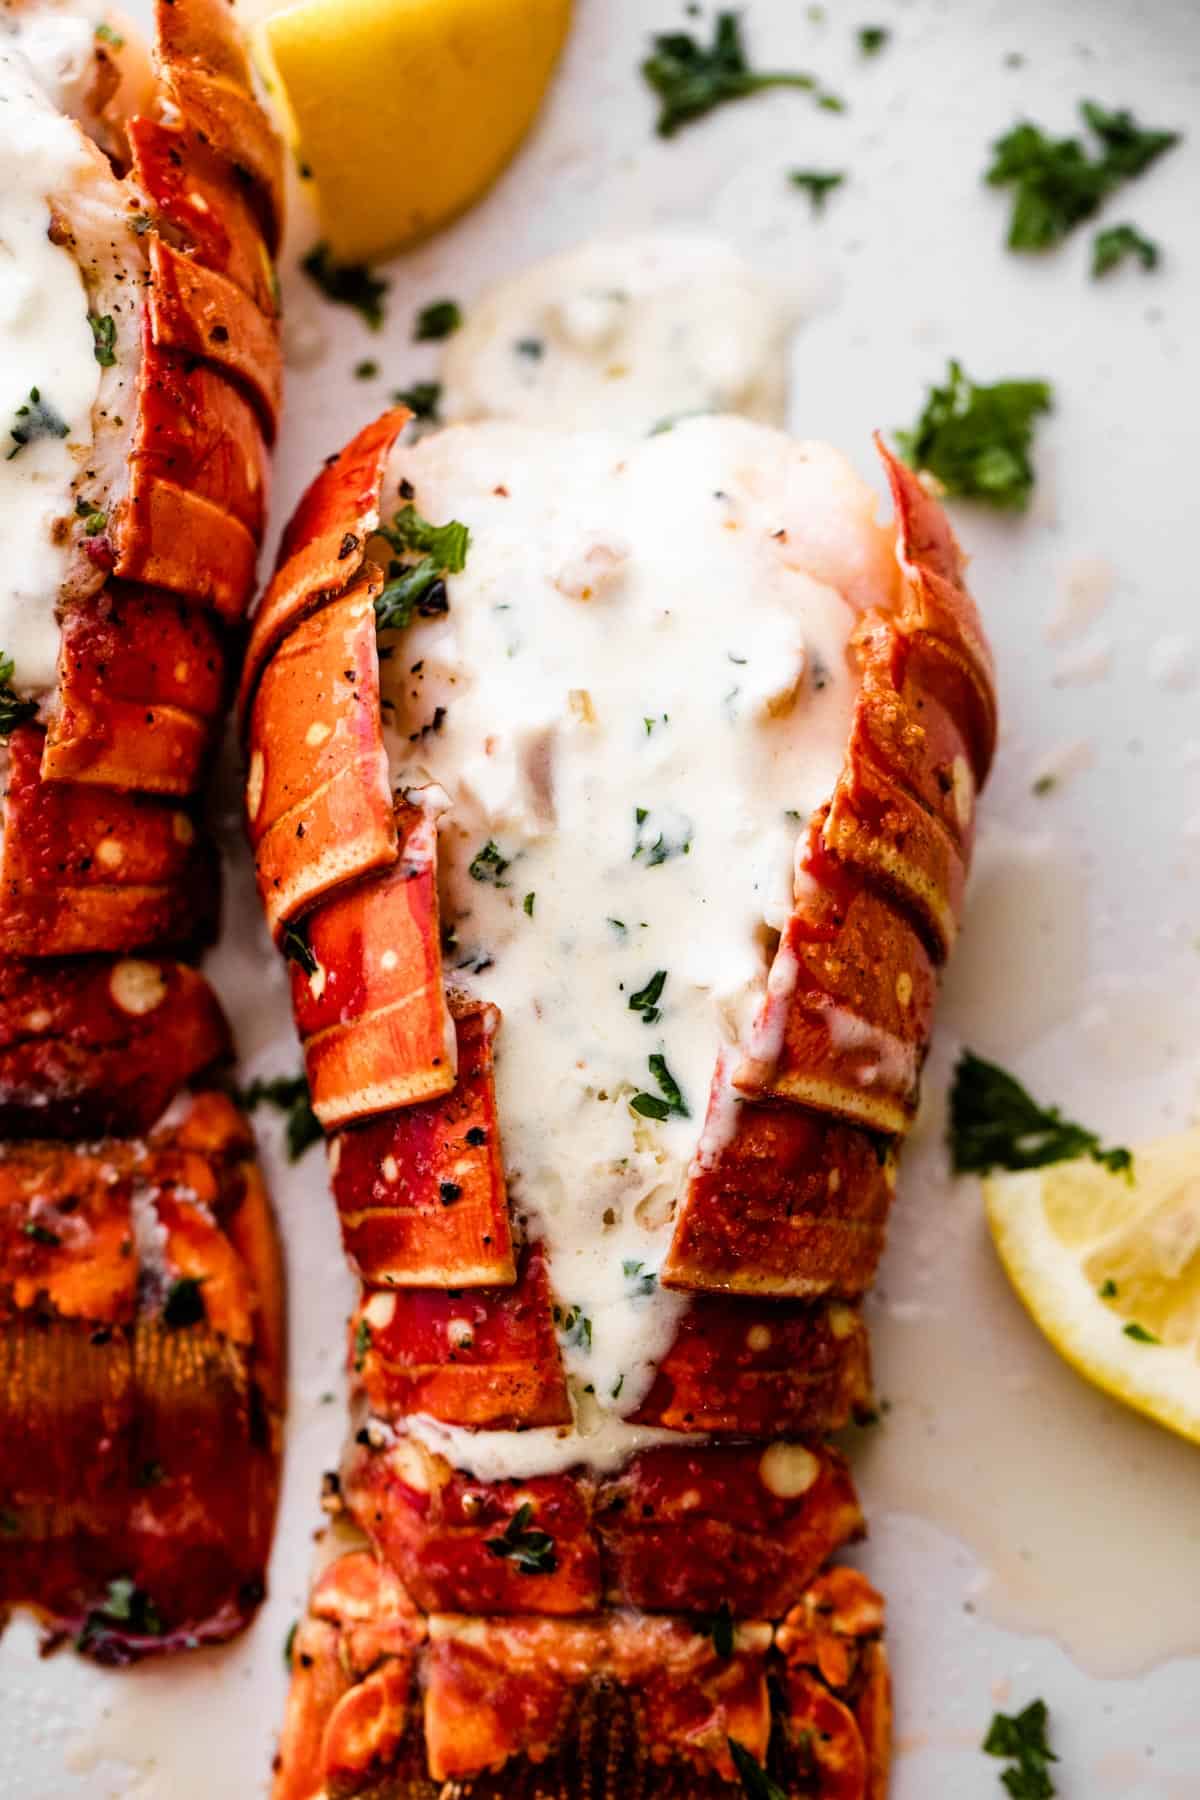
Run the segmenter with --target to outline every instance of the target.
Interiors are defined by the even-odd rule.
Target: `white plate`
[[[811,67],[849,102],[845,115],[820,112],[800,93],[746,100],[660,144],[637,66],[651,27],[703,29],[666,0],[583,0],[561,77],[534,137],[488,199],[452,230],[392,266],[387,329],[379,335],[324,305],[291,266],[316,233],[298,218],[284,282],[292,335],[317,334],[327,353],[314,367],[292,370],[275,490],[277,527],[316,465],[398,387],[432,373],[434,353],[410,343],[411,316],[432,297],[472,299],[489,279],[586,235],[665,223],[712,226],[800,295],[810,313],[794,346],[793,428],[832,440],[870,470],[869,430],[911,423],[951,354],[980,380],[1035,374],[1055,383],[1057,412],[1038,432],[1038,494],[1027,519],[954,509],[999,662],[1004,731],[964,942],[947,986],[921,1127],[907,1161],[874,1310],[878,1388],[892,1410],[851,1445],[873,1528],[861,1560],[888,1595],[899,1708],[894,1800],[994,1800],[1000,1766],[977,1749],[992,1713],[1043,1694],[1051,1708],[1061,1794],[1081,1800],[1194,1800],[1200,1789],[1200,1623],[1200,1455],[1084,1388],[1045,1348],[1007,1290],[984,1236],[976,1184],[949,1184],[939,1138],[947,1071],[964,1039],[1118,1142],[1148,1137],[1194,1120],[1200,1067],[1200,591],[1196,569],[1200,284],[1194,140],[1112,201],[1105,222],[1131,219],[1165,248],[1162,268],[1087,279],[1089,228],[1043,260],[1004,251],[1006,201],[980,183],[989,141],[1023,115],[1068,135],[1080,97],[1129,108],[1153,127],[1194,121],[1200,72],[1200,13],[1185,0],[1138,9],[1086,0],[830,5],[819,23],[795,0],[756,0],[745,8],[748,41],[760,67]],[[89,1669],[67,1654],[39,1664],[30,1628],[18,1620],[0,1644],[0,1792],[31,1800],[189,1800],[262,1791],[284,1697],[283,1639],[303,1600],[321,1468],[334,1463],[343,1427],[339,1366],[348,1296],[319,1152],[295,1170],[282,1163],[277,1125],[261,1130],[288,1255],[293,1364],[285,1489],[267,1606],[240,1645],[118,1675]],[[227,934],[209,967],[234,1018],[248,1075],[298,1066],[281,974],[254,905],[229,784]],[[849,171],[820,220],[783,173],[803,166]],[[891,26],[888,48],[864,62],[853,41],[860,23]],[[356,382],[352,365],[370,355],[383,364],[379,382]],[[1037,799],[1031,784],[1047,768],[1060,771],[1055,792]]]

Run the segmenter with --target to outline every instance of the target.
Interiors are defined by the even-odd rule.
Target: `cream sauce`
[[[73,508],[72,485],[93,438],[93,411],[99,395],[102,370],[96,356],[85,285],[75,255],[50,240],[51,200],[96,179],[98,158],[76,125],[57,110],[38,82],[41,74],[57,88],[81,50],[68,28],[82,24],[90,46],[90,26],[55,15],[5,14],[0,39],[0,166],[6,173],[0,205],[0,548],[0,651],[15,658],[17,685],[23,690],[48,688],[53,680],[59,642],[55,604],[72,562],[65,532],[54,528]]]
[[[674,1201],[701,1134],[718,1051],[742,1039],[763,995],[773,943],[789,912],[798,824],[829,795],[842,762],[855,687],[846,647],[859,608],[889,598],[896,575],[890,535],[874,522],[875,497],[837,453],[738,419],[692,419],[661,435],[633,441],[496,424],[448,429],[402,449],[391,470],[384,511],[394,510],[399,480],[410,482],[417,510],[436,525],[460,519],[472,533],[464,572],[448,576],[449,613],[411,626],[384,662],[395,783],[411,790],[436,781],[451,800],[440,831],[444,920],[455,928],[446,977],[499,1004],[504,1018],[495,1043],[498,1101],[513,1213],[548,1249],[566,1364],[582,1426],[572,1448],[552,1446],[553,1434],[455,1434],[455,1458],[471,1466],[615,1457],[632,1442],[613,1438],[611,1421],[637,1408],[688,1302],[657,1287]]]
[[[786,408],[785,349],[794,320],[792,307],[724,242],[706,235],[663,232],[591,241],[554,256],[497,285],[469,310],[463,327],[449,339],[442,358],[442,415],[452,421],[496,417],[537,424],[647,432],[676,417],[701,412],[733,412],[764,422],[782,425]]]

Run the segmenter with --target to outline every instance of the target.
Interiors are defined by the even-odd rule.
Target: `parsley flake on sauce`
[[[286,1114],[286,1141],[289,1161],[296,1162],[311,1146],[322,1138],[322,1128],[313,1110],[306,1076],[302,1073],[294,1077],[257,1078],[237,1094],[238,1103],[247,1111],[255,1111],[260,1104],[266,1103]]]
[[[625,1259],[622,1264],[624,1278],[633,1284],[633,1297],[644,1297],[653,1293],[657,1284],[657,1272],[646,1270],[643,1262],[639,1260]]]
[[[1038,1698],[1016,1715],[995,1714],[981,1747],[986,1754],[1006,1760],[1012,1765],[999,1777],[1012,1800],[1052,1800],[1057,1791],[1050,1777],[1048,1764],[1058,1760],[1047,1742],[1048,1711],[1044,1701]]]
[[[502,878],[510,866],[510,859],[505,858],[494,841],[489,839],[475,856],[469,866],[468,873],[476,881],[499,887],[508,885]]]
[[[70,428],[50,402],[43,399],[39,388],[35,386],[30,389],[27,401],[17,407],[14,422],[9,428],[14,446],[7,452],[7,460],[12,460],[30,443],[46,437],[66,438]]]
[[[12,657],[6,654],[0,654],[0,738],[6,738],[20,725],[36,715],[38,708],[36,701],[20,697],[12,686],[15,668]]]
[[[1159,1345],[1162,1341],[1139,1323],[1134,1320],[1123,1325],[1123,1333],[1132,1340],[1149,1345]]]
[[[712,43],[706,46],[686,31],[654,34],[651,53],[640,65],[643,77],[658,96],[660,107],[655,129],[660,137],[672,137],[680,128],[725,104],[771,88],[788,87],[814,92],[818,85],[814,76],[802,71],[762,72],[750,69],[737,13],[725,10],[716,15]]]
[[[393,404],[407,407],[417,419],[436,423],[442,390],[442,384],[434,381],[418,382],[407,388],[395,390],[392,395]]]
[[[661,998],[667,977],[667,970],[657,970],[650,978],[644,987],[629,997],[628,1008],[641,1014],[644,1023],[648,1025],[656,1023],[662,1016],[658,1003]]]
[[[911,468],[934,475],[947,494],[978,499],[996,507],[1018,510],[1027,507],[1035,479],[1031,450],[1036,417],[1052,407],[1052,390],[1048,382],[1032,379],[1007,380],[985,386],[974,383],[956,360],[950,360],[945,385],[931,388],[920,419],[912,430],[895,432],[900,455]]]
[[[388,281],[376,276],[366,264],[338,264],[332,257],[327,243],[320,242],[303,258],[300,266],[330,302],[346,306],[358,312],[370,330],[380,330],[384,321],[384,300],[390,285]]]
[[[669,1070],[664,1056],[660,1053],[649,1055],[648,1062],[650,1072],[661,1092],[661,1097],[645,1092],[636,1093],[629,1104],[642,1116],[662,1121],[674,1114],[684,1117],[690,1117],[690,1111],[683,1097],[682,1092]]]
[[[1144,270],[1151,271],[1158,265],[1160,254],[1158,246],[1130,223],[1122,223],[1097,232],[1092,241],[1091,276],[1099,279],[1131,257],[1137,258]]]
[[[1090,101],[1083,101],[1079,112],[1102,146],[1098,157],[1091,157],[1088,146],[1077,138],[1051,139],[1040,127],[1027,121],[1018,124],[992,144],[993,162],[985,174],[987,185],[1012,188],[1014,201],[1006,243],[1013,250],[1044,250],[1062,241],[1076,226],[1094,215],[1108,195],[1125,181],[1140,176],[1161,156],[1181,141],[1177,132],[1142,129],[1128,110],[1108,111]]]
[[[367,1354],[372,1344],[372,1333],[370,1324],[366,1319],[360,1317],[355,1330],[353,1344],[353,1369],[355,1373],[361,1372],[364,1366]]]
[[[668,811],[652,814],[648,808],[636,807],[635,812],[635,845],[631,860],[644,860],[647,867],[656,867],[676,856],[690,854],[694,828],[691,820],[684,815]]]
[[[379,532],[397,553],[408,550],[431,554],[440,570],[457,574],[463,570],[470,541],[469,527],[458,521],[451,521],[441,526],[435,526],[419,514],[410,502],[394,515],[391,527],[379,526]]]
[[[845,172],[827,172],[810,169],[797,169],[789,172],[788,179],[792,185],[806,192],[810,200],[813,213],[817,215],[823,212],[829,194],[846,181]]]
[[[767,1772],[747,1748],[731,1736],[727,1741],[730,1754],[747,1800],[789,1800],[784,1791]]]
[[[425,552],[415,564],[394,560],[389,565],[387,581],[374,603],[378,631],[407,628],[415,614],[431,618],[448,611],[449,604],[444,581],[445,574],[460,573],[464,567],[470,540],[469,528],[457,520],[438,526],[427,520],[409,503],[394,515],[390,526],[380,524],[378,532],[398,554]]]
[[[426,305],[417,315],[414,323],[413,336],[415,341],[440,341],[453,334],[462,325],[462,314],[460,306],[454,299],[444,298]]]
[[[493,1556],[512,1561],[519,1573],[533,1575],[554,1573],[558,1565],[553,1537],[544,1531],[530,1528],[533,1511],[532,1503],[527,1501],[522,1504],[508,1521],[501,1536],[485,1540],[486,1546]]]
[[[1019,1170],[1035,1168],[1086,1155],[1110,1171],[1133,1178],[1133,1154],[1125,1147],[1104,1149],[1098,1135],[1063,1117],[1058,1107],[1041,1107],[1011,1074],[965,1049],[957,1065],[950,1094],[949,1144],[955,1173],[988,1174],[992,1169]]]
[[[555,1306],[554,1313],[555,1322],[566,1344],[576,1346],[586,1351],[591,1352],[593,1331],[592,1320],[577,1306],[570,1306],[564,1311]]]

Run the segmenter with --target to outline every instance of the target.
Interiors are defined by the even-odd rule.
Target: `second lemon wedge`
[[[1132,1181],[1087,1159],[986,1179],[983,1185],[988,1221],[997,1250],[1024,1304],[1050,1341],[1080,1373],[1107,1392],[1188,1438],[1200,1443],[1200,1129],[1134,1150]]]
[[[366,261],[426,235],[469,205],[494,179],[530,128],[571,21],[569,0],[301,0],[265,20],[266,53],[291,118],[299,155],[316,183],[324,235],[338,261]]]

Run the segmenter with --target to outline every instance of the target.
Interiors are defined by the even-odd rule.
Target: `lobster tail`
[[[956,547],[937,505],[884,450],[897,513],[888,556],[861,502],[860,544],[840,588],[821,532],[795,550],[775,515],[770,539],[846,610],[839,755],[826,788],[794,820],[789,907],[760,935],[753,1003],[713,1046],[706,1117],[683,1161],[672,1161],[696,1088],[672,1073],[681,1027],[648,1061],[658,1091],[575,1071],[562,1044],[555,1100],[581,1135],[604,1107],[630,1135],[621,1161],[572,1164],[570,1135],[549,1144],[524,1114],[513,1034],[546,1029],[558,982],[583,981],[585,921],[578,908],[552,912],[550,948],[504,988],[501,960],[518,958],[558,877],[535,858],[560,824],[568,775],[546,776],[555,743],[616,743],[609,692],[572,688],[562,715],[494,725],[480,756],[455,732],[455,705],[484,675],[454,660],[483,606],[503,614],[525,590],[488,562],[468,598],[449,559],[426,611],[395,612],[385,595],[416,577],[389,549],[439,546],[450,527],[426,519],[463,464],[471,560],[541,451],[533,440],[451,431],[390,457],[403,417],[388,414],[329,462],[299,505],[253,631],[242,695],[249,752],[247,811],[263,906],[290,963],[294,1001],[348,1256],[365,1283],[349,1332],[355,1429],[333,1502],[366,1541],[325,1568],[297,1633],[276,1800],[332,1793],[507,1795],[720,1795],[752,1768],[789,1796],[881,1800],[887,1777],[890,1707],[881,1597],[835,1557],[865,1531],[849,1468],[827,1435],[870,1408],[869,1352],[861,1309],[884,1244],[899,1147],[914,1118],[940,966],[952,945],[995,726],[991,669]],[[563,1221],[592,1207],[607,1267],[622,1257],[629,1212],[662,1242],[659,1266],[624,1260],[625,1306],[654,1309],[653,1355],[601,1391],[600,1337],[614,1316],[570,1304],[583,1262]],[[681,975],[642,972],[650,951],[604,1016],[587,1016],[585,1042],[658,1024]],[[552,564],[553,603],[596,609],[610,568],[638,556],[614,534],[582,560]],[[648,870],[690,853],[694,834],[645,805],[634,811],[631,861]],[[641,887],[606,921],[621,952],[660,889]],[[581,835],[573,851],[594,868],[596,912],[606,910],[607,849]],[[772,669],[760,717],[788,716],[799,688]],[[523,821],[517,848],[486,834],[492,818]],[[380,493],[398,476],[403,509],[388,526]],[[537,630],[528,617],[506,638],[515,659]],[[765,435],[745,448],[782,457],[784,441]],[[640,719],[648,739],[675,716]],[[842,677],[821,665],[814,694]],[[515,476],[496,480],[507,449]]]
[[[140,84],[136,114],[104,112],[101,237],[112,245],[126,285],[107,294],[80,227],[61,240],[78,257],[105,377],[122,399],[97,411],[92,465],[79,471],[66,533],[68,577],[58,595],[59,653],[54,687],[8,737],[0,870],[0,1601],[33,1606],[53,1640],[70,1635],[83,1653],[110,1664],[226,1638],[251,1618],[262,1596],[276,1500],[284,1383],[281,1267],[269,1204],[241,1113],[212,1083],[231,1053],[229,1031],[213,991],[188,961],[216,931],[219,875],[198,807],[229,687],[230,647],[253,587],[280,388],[271,260],[278,229],[280,154],[251,90],[248,67],[223,0],[180,6],[159,5],[156,74]]]

